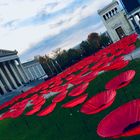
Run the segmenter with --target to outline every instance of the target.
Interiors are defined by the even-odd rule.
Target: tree
[[[45,55],[46,56],[39,56],[38,60],[47,74],[49,76],[50,76],[54,75],[55,71],[55,70],[50,62],[51,62],[51,58],[49,56]]]
[[[55,59],[60,65],[62,69],[63,69],[67,68],[69,61],[68,55],[66,50],[64,50],[60,53],[62,54],[57,55],[57,57]]]
[[[75,49],[69,49],[67,53],[69,58],[70,58],[71,64],[75,63],[76,62],[81,59],[81,52]]]
[[[90,44],[86,41],[82,41],[80,44],[81,51],[83,56],[89,56],[91,52],[90,51]]]
[[[39,60],[47,74],[50,75],[54,75],[58,73],[67,68],[73,64],[77,62],[83,58],[87,56],[91,55],[98,51],[103,46],[107,46],[110,42],[111,41],[109,37],[108,37],[103,34],[101,36],[97,35],[99,34],[94,32],[90,34],[89,34],[86,41],[82,41],[80,44],[80,48],[76,49],[69,49],[68,51],[64,50],[61,50],[61,48],[58,48],[53,51],[53,59],[48,56],[49,55],[41,56],[40,55]]]
[[[62,53],[62,52],[61,48],[58,48],[54,50],[53,53],[54,56],[53,57],[55,58]]]
[[[89,44],[93,47],[95,47],[96,51],[98,48],[99,50],[101,46],[100,45],[100,35],[99,37],[98,33],[91,33],[90,35],[89,33],[87,40]]]
[[[100,36],[100,45],[103,47],[105,47],[109,45],[112,41],[111,40],[107,35],[103,34],[101,35]]]

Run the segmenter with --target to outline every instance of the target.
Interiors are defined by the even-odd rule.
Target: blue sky
[[[5,49],[14,50],[16,49],[19,53],[21,60],[24,61],[30,60],[36,55],[43,55],[49,53],[57,48],[67,49],[71,47],[75,46],[81,42],[81,41],[86,39],[88,34],[92,32],[97,32],[99,33],[105,31],[105,27],[104,27],[100,18],[97,13],[97,10],[100,9],[112,1],[113,0],[0,0],[0,42],[1,46],[0,49]]]

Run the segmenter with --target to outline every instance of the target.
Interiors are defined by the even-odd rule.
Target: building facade
[[[33,61],[29,61],[27,62],[22,64],[28,77],[30,81],[36,80],[44,77],[47,78],[47,76],[45,72],[40,63],[36,60],[31,60]]]
[[[129,21],[134,31],[135,30],[139,35],[140,33],[140,0],[135,0],[131,1],[131,0],[130,1],[124,0],[120,0],[121,3],[124,9],[127,14],[126,13],[127,18]]]
[[[107,31],[109,34],[113,42],[115,42],[119,40],[125,36],[128,35],[132,34],[134,31],[126,16],[126,15],[125,11],[121,9],[118,2],[116,1],[111,2],[109,5],[108,5],[102,9],[98,10],[98,14],[99,14],[107,30]]]
[[[18,56],[17,55],[18,52],[17,51],[1,50],[0,48],[0,94],[2,95],[9,92],[14,90],[15,89],[16,89],[26,83],[28,83],[29,80],[21,63]]]

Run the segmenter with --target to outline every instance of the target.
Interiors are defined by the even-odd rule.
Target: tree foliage
[[[104,35],[100,35],[97,33],[93,33],[89,34],[86,41],[82,41],[79,46],[79,48],[72,48],[68,50],[61,50],[61,48],[57,48],[57,49],[53,51],[53,58],[51,58],[47,55],[43,56],[39,56],[39,61],[48,75],[51,76],[56,74],[67,68],[73,64],[79,61],[85,57],[86,57],[93,54],[99,50],[103,47],[105,47],[111,42],[110,38]]]
[[[111,42],[112,43],[111,39],[106,35],[104,34],[103,33],[100,37],[100,45],[104,47],[108,46]]]

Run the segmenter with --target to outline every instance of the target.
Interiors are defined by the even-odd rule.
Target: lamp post
[[[47,63],[46,63],[48,67],[51,72],[52,76],[54,74],[49,64]]]
[[[51,62],[57,73],[59,73],[59,72],[54,63],[52,59]]]
[[[60,65],[56,59],[55,61],[56,63],[59,67],[62,72],[62,69]]]

